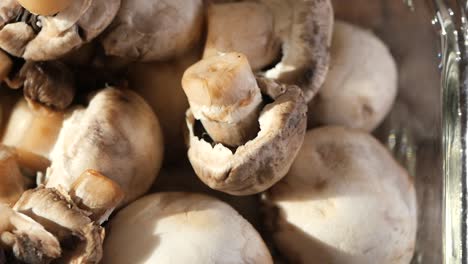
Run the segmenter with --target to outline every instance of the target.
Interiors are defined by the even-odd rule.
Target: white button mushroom
[[[266,190],[282,178],[287,172],[302,143],[306,126],[306,107],[302,92],[298,87],[281,85],[273,81],[260,78],[256,80],[244,55],[237,53],[227,53],[207,58],[190,67],[184,75],[182,83],[191,107],[187,112],[187,125],[189,129],[189,145],[188,156],[195,171],[202,181],[214,189],[235,195],[250,195]],[[237,146],[237,148],[228,148],[228,146]],[[270,100],[274,102],[265,105]]]
[[[303,146],[288,175],[267,192],[267,200],[278,208],[276,225],[272,231],[274,239],[281,253],[294,263],[338,263],[355,264],[380,263],[384,264],[397,263],[410,263],[414,252],[417,220],[415,191],[412,181],[405,170],[395,161],[388,151],[372,136],[358,130],[338,127],[323,127],[308,132]]]
[[[312,124],[318,124],[339,125],[371,131],[379,125],[391,109],[397,93],[397,70],[396,65],[386,45],[370,32],[342,21],[335,23],[331,52],[331,67],[326,80],[321,89],[310,104],[308,115]]]
[[[116,17],[102,38],[101,42],[107,55],[129,58],[135,60],[145,61],[166,60],[182,54],[194,46],[201,36],[203,21],[203,0],[122,0],[122,5]]]
[[[9,207],[3,204],[0,204],[0,263],[18,263],[18,261],[22,263],[48,263],[52,260],[58,258],[61,254],[61,248],[58,240],[41,225],[26,215],[16,212]]]
[[[122,210],[111,220],[108,230],[108,236],[105,241],[103,263],[115,264],[126,263],[186,263],[203,264],[226,263],[272,263],[272,259],[262,239],[255,229],[227,204],[204,195],[187,193],[161,193],[147,196],[138,200]]]
[[[219,199],[225,202],[231,206],[251,224],[258,229],[262,227],[262,212],[258,209],[261,208],[260,197],[259,195],[240,196],[234,196],[211,189],[198,178],[190,164],[187,164],[183,163],[179,163],[173,167],[167,167],[163,168],[154,185],[150,192],[194,192],[208,195]]]
[[[17,0],[1,0],[0,6],[0,48],[13,55],[18,57],[22,57],[29,60],[40,61],[56,59],[63,56],[72,50],[92,40],[104,30],[112,21],[120,7],[120,0],[110,0],[106,1],[98,0],[66,0],[54,1],[42,0],[38,1],[34,0],[20,0],[23,5],[31,11],[26,10]],[[40,15],[31,13],[30,11],[39,13]]]
[[[275,35],[274,27],[275,23],[273,15],[269,8],[261,3],[251,2],[239,2],[235,3],[215,4],[208,6],[207,17],[208,30],[204,53],[204,58],[215,55],[219,52],[230,52],[235,51],[246,55],[253,70],[257,71],[273,63],[280,56],[280,42]]]
[[[69,192],[72,185],[83,172],[88,169],[94,169],[118,183],[125,193],[125,199],[122,203],[127,203],[139,197],[148,191],[157,175],[162,162],[163,150],[163,143],[160,126],[157,118],[145,100],[130,90],[121,90],[114,88],[106,88],[94,95],[86,109],[76,109],[64,122],[57,141],[51,153],[50,158],[52,163],[46,174],[45,183],[47,187],[60,187]]]

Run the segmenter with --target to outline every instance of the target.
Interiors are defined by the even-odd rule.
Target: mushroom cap
[[[145,61],[164,60],[172,58],[183,53],[193,47],[200,38],[203,24],[203,0],[122,0],[122,5],[116,17],[102,38],[101,42],[107,55],[129,58],[135,60]]]
[[[196,263],[204,264],[217,263],[272,263],[271,257],[262,239],[255,229],[233,209],[229,205],[208,196],[197,194],[176,192],[153,194],[142,198],[120,211],[110,222],[108,233],[104,246],[104,256],[103,263]]]
[[[186,120],[189,131],[188,146],[189,144],[188,157],[196,173],[203,182],[214,189],[234,195],[248,195],[263,192],[285,176],[302,144],[306,128],[306,114],[307,108],[301,90],[296,86],[290,86],[280,85],[270,80],[259,78],[258,83],[261,91],[275,101],[265,106],[262,111],[259,118],[260,130],[255,138],[240,146],[234,151],[221,144],[212,145],[201,137],[196,130],[195,119],[189,108]]]
[[[269,8],[262,3],[256,2],[242,1],[244,2],[214,4],[210,5],[207,10],[207,37],[203,56],[204,58],[215,55],[219,52],[238,52],[246,55],[253,70],[256,71],[272,64],[280,55],[280,41],[276,38],[274,29],[275,23],[273,15]]]
[[[267,200],[278,208],[276,224],[273,235],[275,241],[280,251],[294,263],[309,263],[312,259],[319,263],[357,263],[362,264],[379,262],[383,264],[398,263],[409,263],[414,253],[417,219],[415,190],[412,181],[407,173],[393,158],[385,147],[370,135],[359,130],[337,127],[323,127],[307,132],[303,145],[289,173],[284,179],[268,191]]]
[[[29,217],[25,215],[15,211],[6,205],[0,203],[0,248],[3,248],[4,246],[11,247],[13,254],[17,260],[28,263],[47,263],[51,260],[57,258],[61,255],[61,248],[58,240],[41,225]]]
[[[2,140],[3,144],[20,148],[45,157],[49,157],[49,154],[56,141],[62,125],[64,117],[64,114],[59,112],[47,112],[47,114],[40,112],[32,111],[25,99],[20,99],[14,106],[6,124],[6,126]]]
[[[379,125],[391,109],[398,89],[396,64],[386,45],[370,31],[361,28],[338,20],[335,24],[331,52],[331,66],[326,80],[316,97],[311,101],[308,114],[310,123],[317,124],[338,125],[371,131]]]
[[[92,40],[98,35],[111,23],[120,7],[120,0],[73,0],[70,6],[53,16],[28,16],[28,21],[22,21],[18,18],[23,14],[24,10],[16,0],[4,0],[0,2],[0,48],[15,56],[24,58],[28,60],[40,61],[57,59],[83,44]],[[40,23],[40,30],[36,27]]]
[[[118,183],[125,193],[124,204],[134,200],[145,193],[150,187],[157,175],[161,166],[163,153],[163,143],[161,129],[157,118],[145,100],[132,91],[128,90],[121,90],[110,87],[97,92],[93,97],[86,109],[76,109],[69,118],[65,120],[57,141],[50,155],[52,163],[46,174],[45,183],[47,187],[62,187],[69,192],[71,186],[86,169],[94,169]]]
[[[71,249],[67,249],[61,257],[64,263],[99,263],[102,257],[102,245],[104,238],[104,229],[96,224],[88,217],[89,213],[80,209],[72,202],[70,198],[57,190],[53,188],[45,188],[43,185],[25,192],[12,209],[22,213],[30,217],[45,227],[45,229],[51,233],[62,243],[69,241],[74,237],[78,239],[73,245]]]
[[[303,90],[306,101],[309,102],[322,85],[328,72],[329,56],[329,49],[331,41],[334,17],[332,5],[330,0],[259,0],[270,8],[275,14],[275,25],[276,35],[282,40],[282,51],[283,55],[281,61],[272,68],[262,73],[267,77],[276,80],[282,83],[292,84],[296,84]]]

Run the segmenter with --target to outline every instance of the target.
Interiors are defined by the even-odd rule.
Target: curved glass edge
[[[442,118],[443,176],[443,255],[444,264],[463,264],[467,263],[467,163],[466,151],[467,123],[468,81],[465,64],[466,60],[466,41],[467,31],[465,11],[466,7],[466,1],[453,1],[449,3],[442,0],[432,0],[433,4],[436,9],[436,16],[432,24],[439,24],[441,41],[441,68]]]

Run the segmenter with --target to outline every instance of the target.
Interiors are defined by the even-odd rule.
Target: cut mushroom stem
[[[230,146],[240,146],[256,136],[259,130],[258,119],[262,104],[262,99],[261,92],[259,88],[246,56],[240,53],[221,53],[215,56],[204,59],[190,67],[184,74],[182,81],[183,88],[188,98],[191,109],[196,119],[200,120],[208,133],[214,141]]]
[[[47,16],[49,15],[53,15],[64,10],[71,5],[72,1],[73,0],[21,0],[17,0],[19,4],[25,8],[25,9],[34,14]]]
[[[107,220],[109,216],[124,198],[124,192],[118,184],[95,170],[87,170],[71,185],[70,195],[73,201],[81,208],[92,213],[90,219],[97,222],[99,224],[101,224]]]

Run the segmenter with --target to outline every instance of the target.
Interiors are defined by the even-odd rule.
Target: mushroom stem
[[[215,56],[203,59],[186,70],[182,79],[182,86],[188,98],[191,109],[196,119],[201,121],[204,127],[213,140],[220,143],[231,146],[237,146],[242,145],[254,137],[259,130],[258,119],[262,104],[261,92],[259,88],[246,56],[240,53],[221,53]]]
[[[72,199],[79,207],[88,211],[92,212],[90,219],[101,224],[107,220],[109,216],[124,198],[124,192],[118,184],[95,170],[85,170],[71,186],[70,195]]]

